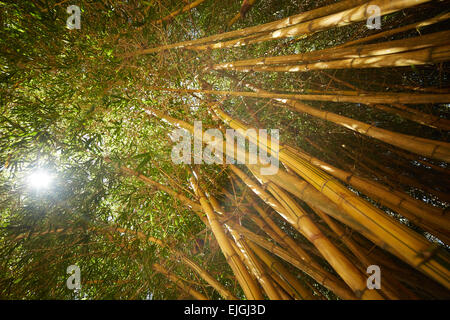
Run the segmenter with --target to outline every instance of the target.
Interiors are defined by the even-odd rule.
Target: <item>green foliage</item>
[[[154,86],[181,88],[201,88],[200,78],[217,88],[225,90],[238,88],[235,82],[217,73],[206,73],[201,70],[208,64],[257,57],[305,52],[334,46],[354,37],[370,33],[362,23],[317,34],[308,38],[271,41],[245,47],[204,52],[194,52],[186,50],[164,51],[158,54],[127,57],[125,53],[174,42],[192,39],[223,32],[228,22],[239,10],[241,1],[206,1],[199,7],[176,17],[171,23],[156,27],[152,22],[181,7],[181,1],[74,1],[81,9],[81,30],[68,30],[66,6],[55,1],[0,1],[0,299],[144,299],[151,295],[156,299],[179,299],[179,292],[173,284],[152,270],[152,263],[162,261],[177,274],[194,282],[193,286],[199,288],[199,279],[191,270],[173,261],[172,252],[132,235],[137,231],[156,238],[192,257],[239,297],[243,294],[234,284],[231,271],[208,231],[197,216],[179,201],[133,177],[122,174],[116,166],[125,166],[153,180],[180,190],[188,197],[193,198],[188,179],[191,174],[185,166],[175,166],[169,157],[172,145],[169,135],[173,127],[146,113],[143,108],[150,106],[187,122],[201,119],[205,128],[218,126],[205,107],[209,99],[152,90]],[[222,106],[234,116],[255,126],[281,129],[282,140],[293,145],[306,146],[305,138],[314,135],[334,152],[337,142],[353,137],[352,133],[325,122],[281,108],[269,101],[252,99],[230,98]],[[399,73],[339,71],[331,74],[366,86],[372,79],[408,85],[434,85],[440,81],[449,81],[445,70],[436,78],[426,67],[404,68]],[[330,79],[320,73],[289,74],[266,73],[245,75],[246,80],[274,91],[293,91],[326,90]],[[233,29],[265,23],[327,4],[331,1],[292,1],[273,0],[257,2],[245,19],[238,20]],[[379,121],[385,127],[408,133],[421,129],[422,136],[446,138],[445,133],[431,131],[388,114],[364,110],[354,105],[335,105],[331,104],[314,105],[370,122]],[[229,188],[228,173],[217,165],[199,167],[207,191],[219,195],[223,187]],[[50,191],[31,190],[26,182],[27,176],[37,168],[45,168],[57,177]],[[66,288],[66,267],[73,264],[81,266],[82,288],[77,294]],[[279,223],[291,236],[304,240],[280,219]],[[399,16],[389,15],[382,23],[390,27]],[[107,226],[129,229],[130,233],[111,232]],[[206,239],[203,248],[197,250],[194,243],[201,237]],[[209,286],[206,291],[211,298],[220,298]],[[439,112],[444,115],[447,111],[441,106]],[[321,287],[324,294],[335,297]],[[430,16],[437,8],[430,8]]]

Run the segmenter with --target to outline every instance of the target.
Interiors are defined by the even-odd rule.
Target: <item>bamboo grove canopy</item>
[[[0,1],[0,25],[0,299],[9,299],[345,299],[450,299],[450,218],[450,147],[448,132],[450,128],[450,58],[449,1],[411,0],[263,0],[39,1]],[[171,156],[179,140],[173,134],[182,130],[197,147],[226,145],[216,138],[228,130],[247,133],[244,144],[225,151],[213,161],[175,163]],[[261,174],[268,164],[260,161],[229,164],[224,158],[241,150],[248,161],[250,145],[279,160],[276,173]],[[73,264],[80,269],[81,288],[69,290],[67,268]],[[69,4],[80,8],[80,28],[68,28]],[[370,266],[380,267],[381,288],[369,288]],[[278,129],[279,136],[266,139],[255,129]],[[379,8],[379,28],[370,28],[374,8]]]

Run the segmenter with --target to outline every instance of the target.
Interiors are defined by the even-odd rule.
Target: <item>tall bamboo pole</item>
[[[240,285],[248,299],[257,300],[262,300],[263,297],[257,285],[250,276],[242,261],[240,259],[236,254],[228,239],[222,226],[212,208],[205,195],[194,178],[191,176],[191,184],[195,192],[199,198],[200,203],[207,217],[212,230],[226,259],[233,271]]]
[[[329,61],[321,64],[317,63],[316,69],[320,69],[333,68],[328,66],[331,60],[351,59],[381,56],[388,59],[387,55],[422,49],[432,47],[441,46],[449,43],[450,31],[443,31],[417,37],[390,41],[374,44],[355,46],[340,48],[335,47],[303,53],[290,55],[267,57],[227,62],[213,65],[210,69],[217,70],[237,70],[241,71],[245,70],[252,71],[264,71],[267,66],[280,64],[284,65],[289,64],[294,64],[300,68],[294,71],[307,71],[315,69],[313,65],[302,63],[318,61]],[[340,64],[339,68],[345,65],[341,62],[335,62]],[[358,67],[358,63],[354,66],[352,63],[351,67]],[[246,67],[238,70],[237,67]],[[274,71],[271,68],[266,71]]]
[[[239,12],[228,22],[227,27],[229,28],[236,22],[241,18],[245,18],[244,17],[242,13],[243,12]],[[256,0],[243,0],[243,4],[242,4],[244,7],[244,3],[245,3],[247,7],[246,10],[252,6],[256,3]],[[242,6],[241,9],[242,11]]]
[[[367,20],[370,14],[367,10],[368,7],[374,5],[380,8],[381,15],[385,15],[391,13],[427,2],[431,0],[373,0],[356,7],[308,21],[273,31],[259,36],[236,39],[212,44],[197,45],[188,49],[202,50],[234,47],[257,43],[265,41],[312,34],[316,32],[326,30],[335,27],[341,27],[353,23]]]
[[[431,158],[450,162],[450,153],[449,144],[433,140],[420,138],[408,135],[393,132],[383,129],[343,116],[330,112],[319,110],[311,107],[299,101],[284,99],[276,99],[280,102],[293,108],[297,111],[303,112],[321,119],[329,121],[346,128],[382,141],[408,151],[422,155]],[[258,92],[267,92],[248,83],[245,83],[246,86]]]
[[[285,250],[260,236],[255,234],[243,227],[238,225],[233,225],[234,228],[248,239],[284,260],[308,275],[317,282],[330,290],[343,299],[352,300],[357,299],[355,295],[344,282],[328,272],[318,270],[309,264],[304,262],[299,259],[292,256]]]
[[[313,70],[338,69],[358,69],[371,68],[398,67],[416,65],[434,64],[444,62],[450,60],[450,45],[440,45],[442,46],[429,47],[422,49],[404,52],[389,54],[369,56],[360,58],[348,58],[336,60],[324,61],[299,64],[275,66],[250,66],[234,67],[230,70],[245,72],[307,72]]]
[[[328,95],[324,94],[320,95],[304,94],[281,94],[264,91],[249,84],[245,84],[257,92],[237,91],[224,91],[193,89],[185,89],[153,88],[158,90],[188,93],[200,92],[198,93],[264,98],[270,98],[288,105],[296,110],[334,123],[345,127],[349,129],[374,138],[398,147],[427,157],[444,161],[450,162],[450,143],[407,135],[386,130],[343,116],[334,113],[313,108],[297,100],[307,100],[362,103],[366,104],[375,103],[434,103],[450,101],[450,94],[421,94],[423,95],[401,93],[393,94],[362,94],[357,96],[351,95],[346,96],[340,95]]]
[[[364,272],[367,267],[374,264],[371,261],[368,256],[364,254],[359,245],[351,239],[351,234],[346,233],[345,231],[328,216],[318,209],[315,210],[315,212],[339,237],[339,238],[352,253],[361,262]],[[389,299],[399,299],[398,293],[391,287],[390,282],[392,279],[383,276],[383,285],[380,291],[385,294]]]
[[[196,290],[192,288],[184,283],[183,282],[181,278],[172,273],[167,270],[162,266],[154,262],[153,267],[157,272],[158,272],[164,275],[169,279],[175,283],[181,290],[194,297],[195,299],[200,300],[208,300],[208,298]]]
[[[278,93],[265,91],[260,89],[255,92],[243,91],[210,90],[198,89],[182,89],[170,88],[152,87],[149,89],[160,91],[187,93],[199,93],[213,95],[234,96],[256,98],[264,98],[282,100],[282,99],[293,100],[318,101],[340,102],[369,104],[370,103],[410,104],[437,103],[445,103],[450,101],[450,94],[430,94],[402,93],[371,92],[355,94],[354,93],[346,95],[340,94],[307,94],[285,93]],[[427,140],[425,139],[417,138],[417,140]]]
[[[158,20],[154,21],[155,24],[162,24],[163,22],[167,22],[171,20],[176,16],[183,13],[188,11],[198,6],[206,0],[196,0],[191,3],[188,4],[182,8],[174,11],[172,12],[168,15]]]
[[[345,0],[332,5],[305,12],[292,16],[272,22],[261,25],[209,36],[199,39],[181,42],[157,47],[143,50],[131,53],[130,55],[155,53],[160,51],[177,48],[183,48],[190,47],[201,44],[231,38],[248,36],[254,34],[261,34],[265,32],[276,30],[295,25],[299,23],[347,9],[367,1],[368,0]]]
[[[281,298],[278,292],[273,284],[271,279],[265,271],[265,270],[259,262],[245,240],[228,224],[225,221],[225,226],[229,231],[234,241],[231,241],[236,252],[240,252],[242,257],[243,257],[242,261],[248,266],[248,268],[255,277],[268,296],[272,300],[280,300]],[[228,220],[234,218],[222,208],[216,198],[212,195],[208,195],[208,198],[214,210],[219,213],[220,212],[224,219]]]
[[[450,260],[447,252],[432,245],[428,241],[397,221],[352,192],[333,178],[297,155],[282,145],[278,154],[281,161],[288,165],[294,171],[307,181],[360,223],[384,239],[386,243],[395,250],[396,254],[410,264],[436,280],[450,289],[450,272],[447,267]],[[212,106],[218,117],[235,130],[240,129],[245,131],[249,128],[243,124],[216,107]],[[269,152],[278,152],[271,149],[271,143],[265,142],[250,133],[249,140]]]
[[[298,198],[306,203],[313,208],[317,208],[344,224],[348,226],[376,244],[381,247],[389,250],[388,246],[379,238],[355,220],[343,212],[332,202],[315,188],[305,181],[300,180],[296,177],[286,173],[280,168],[276,176],[272,176],[270,175],[266,176],[268,179],[294,195]],[[247,165],[253,171],[258,169],[258,167],[254,167],[254,165]]]
[[[242,254],[249,268],[255,276],[259,283],[266,293],[270,300],[280,300],[281,297],[273,284],[271,279],[255,256],[251,249],[247,243],[232,227],[228,227],[228,229],[233,238],[237,248]]]
[[[284,281],[279,284],[296,299],[309,300],[315,299],[311,292],[278,261],[265,252],[265,251],[255,244],[249,242],[250,247],[267,266],[267,267],[284,280]]]
[[[352,41],[347,42],[341,45],[336,47],[337,48],[352,46],[361,43],[367,42],[384,37],[386,38],[393,35],[413,29],[417,29],[437,23],[450,19],[450,13],[442,13],[432,18],[419,22],[414,23],[401,27],[377,33],[373,35],[363,38]]]
[[[366,280],[361,273],[347,258],[321,231],[310,218],[304,210],[283,191],[277,186],[271,182],[267,181],[263,176],[258,176],[266,185],[268,189],[287,210],[292,218],[288,221],[313,244],[319,250],[322,255],[330,264],[355,293],[359,297],[363,299],[382,299],[379,294],[371,290],[367,291]]]
[[[431,233],[436,230],[445,230],[438,233],[443,235],[450,230],[450,222],[448,218],[443,215],[443,210],[425,204],[420,201],[413,199],[408,195],[398,191],[389,189],[374,181],[362,178],[352,173],[342,170],[309,155],[304,152],[290,148],[292,152],[296,152],[299,156],[337,178],[353,186],[373,199],[401,214],[416,224],[430,230]]]

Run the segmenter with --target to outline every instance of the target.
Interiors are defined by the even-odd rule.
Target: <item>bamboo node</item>
[[[439,146],[439,145],[436,144],[433,149],[430,155],[431,158],[435,157],[434,156],[434,154]]]
[[[317,239],[322,238],[323,238],[323,234],[322,233],[318,233],[316,234],[315,234],[310,237],[309,238],[309,239],[313,244]]]
[[[366,287],[362,290],[354,290],[355,296],[360,299],[361,299],[364,294],[364,293],[368,288]]]
[[[417,257],[424,259],[419,263],[418,263],[416,267],[419,267],[429,261],[436,253],[439,249],[439,245],[437,244],[433,244],[426,249],[424,251],[418,252]]]

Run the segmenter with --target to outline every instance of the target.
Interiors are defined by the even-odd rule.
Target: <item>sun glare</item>
[[[35,189],[48,189],[51,185],[53,179],[52,175],[44,170],[41,169],[36,171],[32,172],[28,178],[28,182],[29,186]]]

